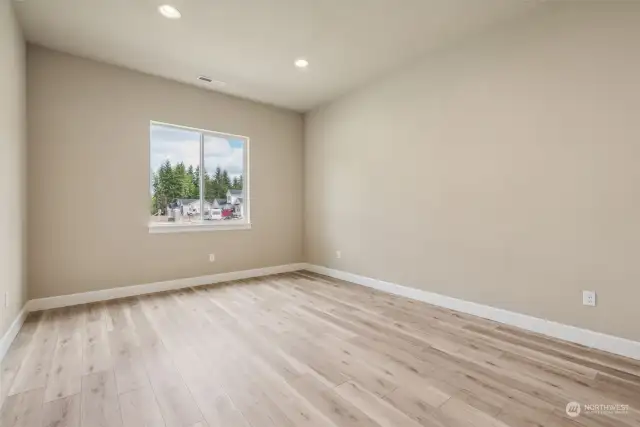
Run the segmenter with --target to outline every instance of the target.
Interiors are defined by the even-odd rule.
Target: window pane
[[[199,180],[200,166],[200,133],[180,128],[155,124],[151,124],[150,135],[150,164],[151,222],[186,224],[190,222],[200,222],[201,216]]]
[[[244,155],[245,143],[243,139],[219,135],[204,135],[204,167],[205,173],[204,180],[205,196],[204,219],[211,221],[242,221],[245,217],[245,209],[246,203],[244,187]]]

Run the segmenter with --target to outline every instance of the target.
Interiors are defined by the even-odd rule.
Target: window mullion
[[[200,188],[200,213],[201,217],[200,220],[204,222],[204,206],[205,190],[204,185],[205,181],[204,177],[205,177],[204,152],[204,135],[201,131],[200,136],[200,174],[199,178],[200,182],[199,184]]]

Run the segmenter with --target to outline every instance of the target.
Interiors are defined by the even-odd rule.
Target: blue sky
[[[151,124],[151,141],[150,162],[151,170],[155,172],[166,159],[170,160],[173,165],[182,161],[187,168],[191,165],[195,168],[199,163],[199,132],[153,124]],[[205,135],[204,148],[204,168],[209,175],[214,172],[217,166],[227,170],[232,178],[243,174],[243,140],[239,139]]]

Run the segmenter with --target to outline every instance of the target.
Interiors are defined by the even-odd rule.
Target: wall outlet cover
[[[583,291],[583,305],[588,306],[596,306],[596,292],[594,291]]]

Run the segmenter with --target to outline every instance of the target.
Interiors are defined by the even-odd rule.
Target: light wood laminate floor
[[[304,272],[299,272],[35,313],[30,315],[2,364],[1,395],[4,401],[0,415],[0,426],[101,427],[211,427],[370,426],[393,427],[443,426],[460,427],[542,426],[547,427],[617,427],[640,426],[640,362],[529,333],[496,323]],[[629,412],[617,414],[584,414],[572,419],[564,411],[569,401],[593,404],[629,404]]]

